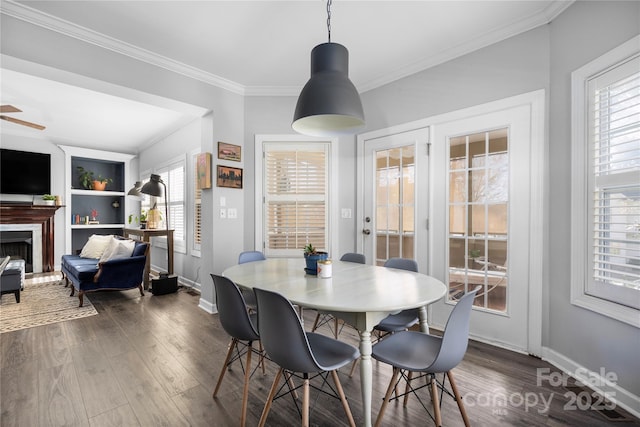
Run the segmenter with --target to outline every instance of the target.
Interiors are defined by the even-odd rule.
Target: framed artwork
[[[218,159],[236,161],[241,162],[241,146],[237,145],[230,144],[222,142],[218,142]]]
[[[211,174],[211,160],[212,156],[211,153],[205,153],[199,153],[197,156],[196,166],[197,174],[197,189],[207,189],[212,187]]]
[[[241,189],[243,188],[243,169],[218,165],[217,168],[217,186],[220,187],[236,188]]]

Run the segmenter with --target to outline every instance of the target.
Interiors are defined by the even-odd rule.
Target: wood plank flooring
[[[234,426],[239,424],[243,375],[239,364],[227,373],[217,400],[211,397],[230,340],[214,315],[210,315],[198,308],[199,295],[182,288],[177,294],[139,297],[138,291],[91,293],[89,297],[99,312],[97,316],[23,330],[0,335],[0,422],[1,426]],[[465,359],[454,372],[472,424],[478,426],[640,426],[640,422],[620,408],[615,409],[624,421],[611,421],[597,410],[565,410],[567,389],[545,385],[536,388],[536,369],[542,367],[554,368],[539,359],[507,351],[472,341]],[[399,426],[433,425],[432,421],[413,396],[405,409],[400,402],[390,402],[382,425]],[[251,381],[247,425],[257,425],[276,367],[268,363],[267,375],[256,373]],[[315,426],[346,425],[344,413],[339,402],[312,393],[311,423]],[[273,403],[267,426],[299,426],[299,415],[291,398],[282,398]],[[341,380],[357,424],[362,425],[359,376],[348,377],[350,365],[341,370]],[[374,362],[373,419],[377,415],[391,372],[387,366]],[[444,426],[459,426],[463,423],[454,401],[445,396],[442,409]],[[541,400],[533,407],[526,407],[518,397],[535,396],[551,400],[550,410],[545,411]],[[340,338],[357,345],[357,337],[352,328],[344,328]],[[306,325],[312,324],[316,313],[308,309],[305,313]],[[429,408],[427,389],[422,393]],[[330,334],[329,328],[321,331]]]

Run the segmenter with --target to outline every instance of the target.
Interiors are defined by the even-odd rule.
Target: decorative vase
[[[317,261],[324,260],[328,258],[328,252],[317,252],[313,254],[305,254],[306,269],[305,269],[308,274],[317,274]]]

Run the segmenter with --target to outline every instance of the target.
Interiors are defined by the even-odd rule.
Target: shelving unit
[[[65,197],[66,205],[65,214],[66,234],[65,253],[75,253],[82,248],[92,234],[123,234],[127,209],[126,189],[130,188],[132,180],[130,178],[130,163],[134,155],[59,145],[65,153]],[[94,176],[100,176],[112,179],[105,191],[89,190],[83,188],[80,183],[77,168],[80,166],[86,170],[94,172]],[[99,224],[84,224],[84,218],[88,217],[93,209],[97,210]],[[76,222],[76,216],[82,217],[82,222]]]

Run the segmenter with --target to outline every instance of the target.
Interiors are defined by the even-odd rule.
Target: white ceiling
[[[1,12],[190,76],[244,95],[296,95],[309,77],[310,50],[316,45],[327,41],[326,2],[320,0],[252,1],[17,1],[3,0],[0,6]],[[515,1],[382,1],[336,0],[332,4],[331,41],[345,45],[350,51],[350,78],[361,93],[549,22],[573,2],[556,0]],[[14,105],[24,110],[13,117],[44,124],[48,128],[41,132],[56,142],[90,147],[94,144],[120,151],[134,152],[203,113],[199,110],[164,102],[162,109],[149,103],[133,101],[59,84],[2,69],[1,103]],[[34,133],[38,131],[1,121],[2,131]],[[158,123],[168,123],[166,128],[158,129]],[[121,142],[128,147],[116,146]]]

